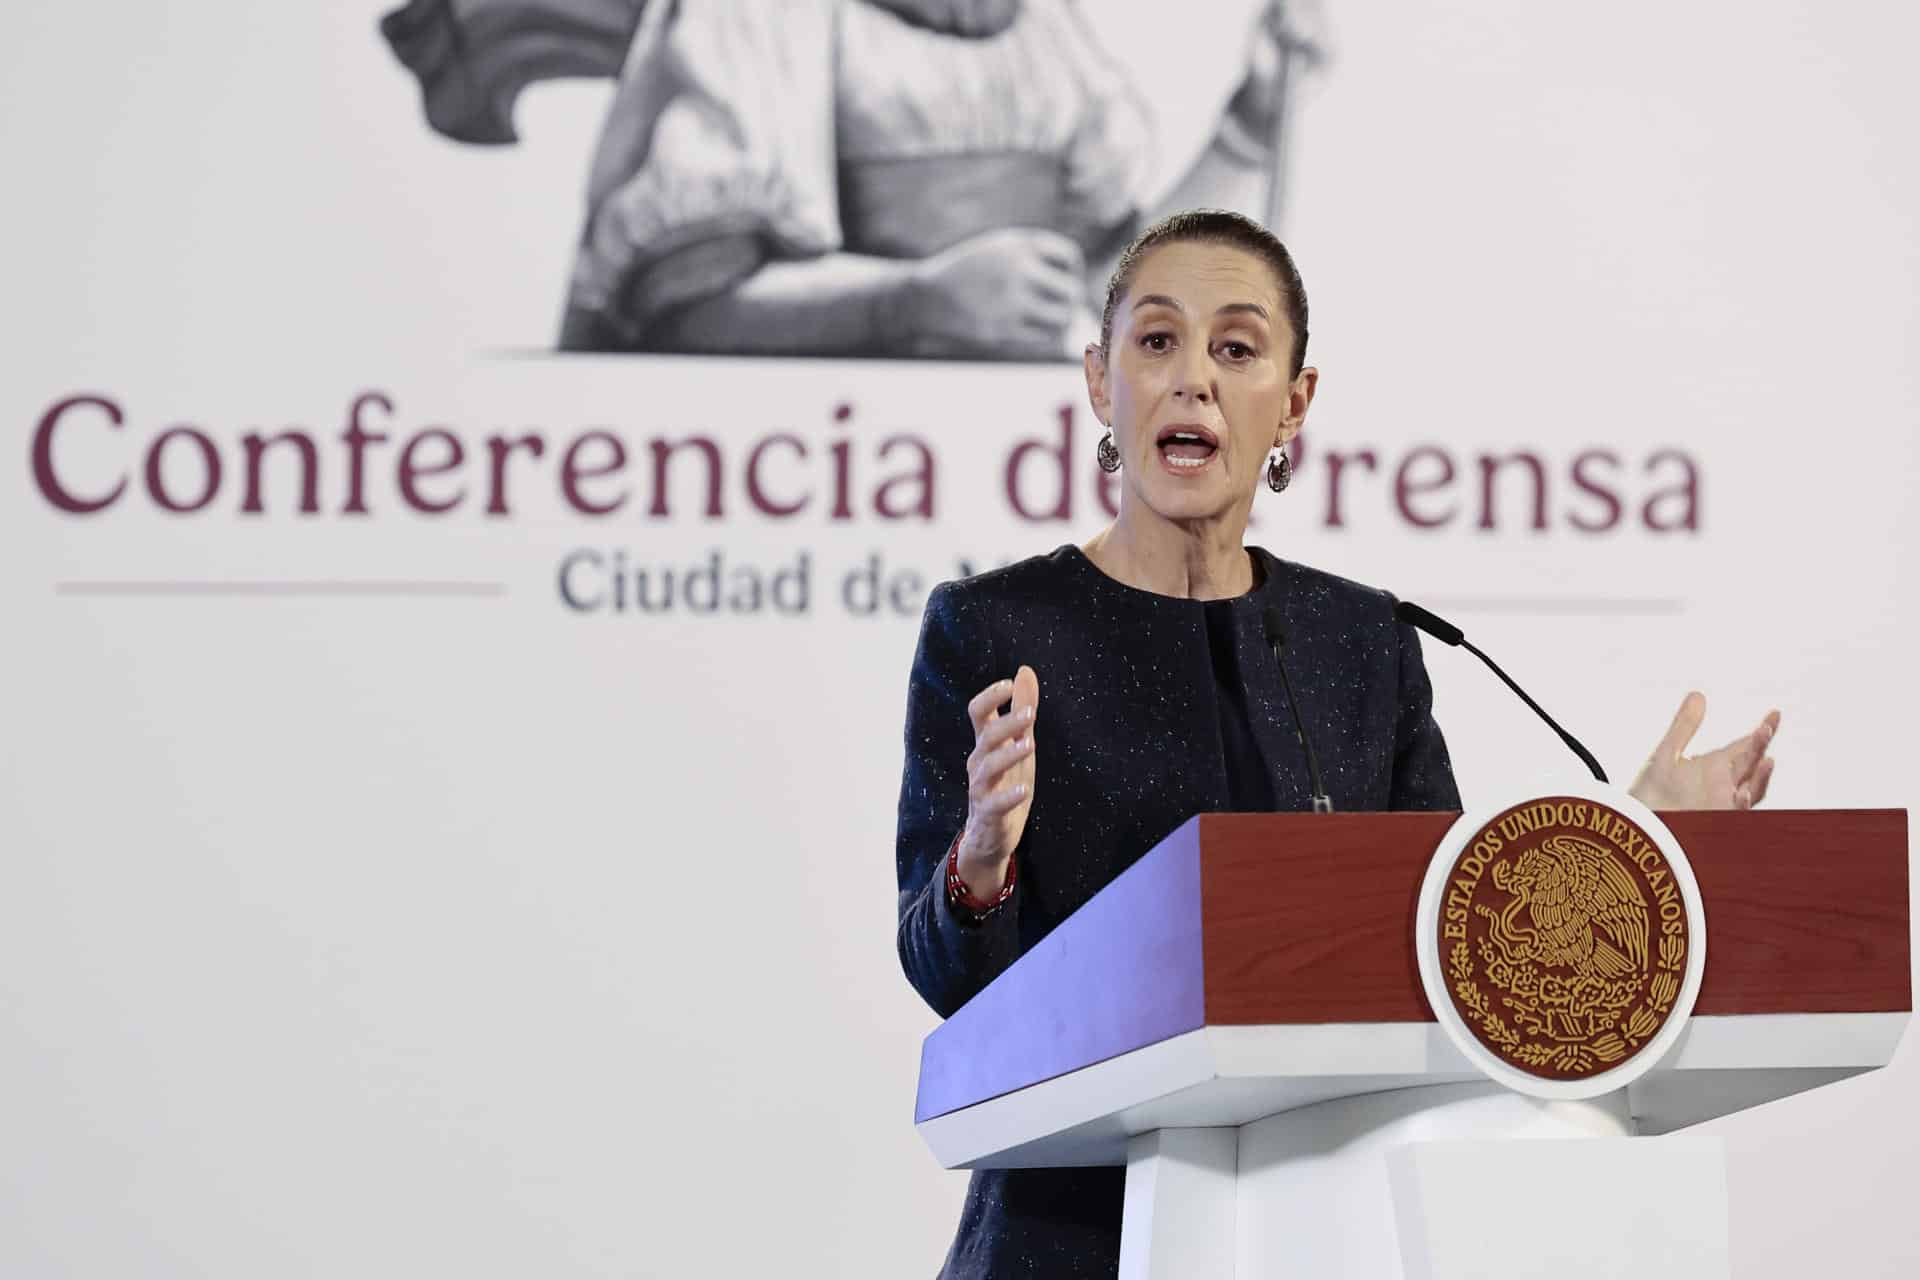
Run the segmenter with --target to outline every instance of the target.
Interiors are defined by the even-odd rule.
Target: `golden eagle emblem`
[[[1534,961],[1551,968],[1571,969],[1578,978],[1617,979],[1646,967],[1649,926],[1647,903],[1627,871],[1604,848],[1577,836],[1562,834],[1547,837],[1537,846],[1525,850],[1514,863],[1496,862],[1492,873],[1495,887],[1516,896],[1495,918],[1488,935],[1510,963]],[[1517,927],[1514,919],[1524,910],[1532,928]]]
[[[1668,1019],[1686,971],[1689,937],[1670,868],[1652,840],[1609,806],[1571,797],[1518,805],[1494,818],[1453,862],[1439,909],[1438,944],[1455,1010],[1481,1044],[1518,1068],[1548,1079],[1571,1079],[1611,1067],[1642,1049]]]

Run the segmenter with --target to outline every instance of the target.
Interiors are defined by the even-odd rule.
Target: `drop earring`
[[[1276,493],[1283,491],[1290,485],[1292,477],[1292,466],[1289,456],[1283,446],[1270,460],[1266,473],[1266,479],[1269,486]]]
[[[1097,445],[1096,455],[1098,464],[1103,471],[1110,474],[1119,471],[1121,464],[1120,454],[1114,442],[1110,428]]]

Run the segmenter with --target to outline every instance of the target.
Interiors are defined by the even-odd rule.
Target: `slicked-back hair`
[[[1308,334],[1308,304],[1303,282],[1286,246],[1261,224],[1238,213],[1224,210],[1202,209],[1174,213],[1147,227],[1125,248],[1109,281],[1101,321],[1101,347],[1103,354],[1109,352],[1116,310],[1131,288],[1141,262],[1154,249],[1173,243],[1217,244],[1239,249],[1263,260],[1274,274],[1293,339],[1289,375],[1297,377],[1304,365]]]

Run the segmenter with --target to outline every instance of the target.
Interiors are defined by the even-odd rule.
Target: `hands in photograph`
[[[1078,244],[1067,236],[1048,230],[1014,227],[979,233],[915,265],[895,311],[894,321],[904,331],[894,338],[911,355],[925,358],[990,356],[1011,359],[1059,359],[1065,350],[1066,332],[1085,305],[1084,256]]]

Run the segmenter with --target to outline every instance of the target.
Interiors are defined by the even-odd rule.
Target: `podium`
[[[1687,1030],[1655,1067],[1623,1090],[1582,1102],[1542,1102],[1492,1083],[1453,1045],[1426,1004],[1414,949],[1416,900],[1427,864],[1455,813],[1200,815],[1174,831],[929,1035],[923,1046],[915,1125],[945,1168],[1126,1165],[1122,1277],[1334,1277],[1707,1276],[1727,1274],[1724,1162],[1717,1141],[1676,1130],[1889,1063],[1911,1013],[1905,810],[1662,812],[1690,860],[1707,912],[1706,968]]]

